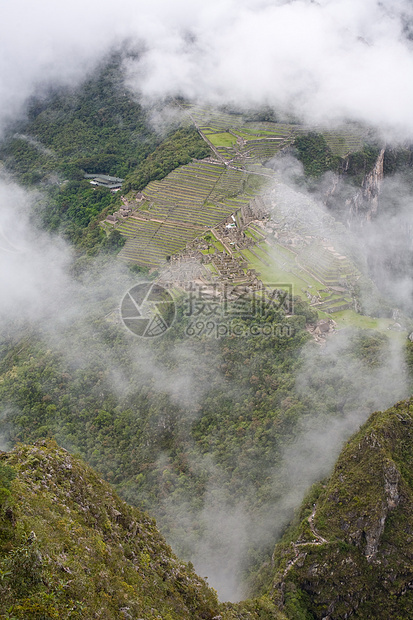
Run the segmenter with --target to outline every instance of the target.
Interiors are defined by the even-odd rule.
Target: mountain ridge
[[[192,564],[179,561],[156,527],[155,521],[137,508],[131,507],[119,498],[109,484],[105,482],[87,465],[58,446],[54,440],[42,440],[33,445],[18,444],[11,452],[0,452],[0,617],[30,619],[68,618],[75,619],[93,618],[118,619],[156,618],[164,620],[203,619],[240,620],[273,618],[285,620],[284,616],[267,597],[238,604],[220,604],[215,591],[207,585],[206,581],[195,574]]]
[[[303,601],[299,617],[332,620],[352,618],[408,618],[413,612],[413,463],[412,459],[413,421],[411,414],[411,400],[398,403],[384,412],[376,412],[345,445],[329,480],[323,484],[318,484],[306,501],[300,513],[301,524],[276,547],[273,558],[277,567],[272,591],[282,607],[288,607],[289,598]]]

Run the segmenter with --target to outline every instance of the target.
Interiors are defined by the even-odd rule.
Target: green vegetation
[[[272,337],[248,336],[240,338],[229,336],[221,339],[189,338],[185,334],[191,319],[182,316],[162,340],[153,345],[142,346],[141,353],[168,372],[174,371],[186,375],[195,371],[193,397],[183,395],[179,406],[166,390],[155,391],[149,378],[141,385],[142,379],[134,373],[129,356],[133,353],[124,337],[124,331],[104,324],[104,338],[111,350],[113,361],[128,382],[122,397],[111,387],[110,372],[103,362],[93,358],[87,368],[71,368],[63,355],[52,354],[40,342],[28,344],[21,350],[11,351],[1,364],[0,397],[10,413],[2,421],[2,429],[13,444],[18,439],[26,441],[54,435],[59,442],[82,455],[120,489],[123,495],[153,510],[165,492],[183,494],[196,504],[207,483],[206,472],[191,470],[200,454],[213,454],[220,469],[215,475],[234,475],[232,494],[250,477],[267,486],[264,463],[273,461],[285,421],[286,431],[298,416],[283,402],[292,388],[300,350],[308,335],[300,325],[300,312],[307,313],[309,308],[297,306],[296,322],[284,319],[281,312],[270,312],[262,321],[294,327],[290,337],[280,334]],[[191,351],[186,365],[179,364],[174,355],[175,349],[184,344]],[[160,449],[168,455],[170,478],[165,488],[164,465],[156,460]],[[83,347],[81,334],[73,327],[73,346]],[[262,454],[257,462],[254,446],[257,441],[262,444]],[[199,368],[193,368],[192,357],[199,360]],[[272,386],[270,376],[277,373],[277,380]],[[209,388],[199,396],[198,390],[205,385]],[[246,328],[255,319],[244,319]],[[253,464],[254,473],[248,470],[247,463]],[[245,467],[236,466],[237,461],[244,461]],[[224,391],[219,387],[223,380],[226,386]]]
[[[408,584],[412,578],[411,561],[413,552],[411,538],[405,534],[412,529],[413,484],[412,469],[413,438],[411,427],[413,423],[409,401],[399,403],[384,413],[375,413],[344,448],[331,477],[325,484],[317,486],[304,502],[298,515],[274,554],[276,569],[274,578],[275,600],[284,601],[281,606],[289,618],[322,618],[328,613],[337,620],[351,617],[367,620],[379,617],[407,619],[413,614],[413,597]],[[318,543],[313,532],[308,538],[308,517],[313,512]],[[282,592],[294,592],[294,605],[291,609],[291,597],[283,597]],[[301,561],[289,563],[298,555]]]
[[[175,132],[171,137],[167,139],[150,155],[146,159],[141,166],[127,176],[123,188],[124,192],[128,192],[131,190],[142,190],[150,181],[162,179],[170,172],[180,166],[187,164],[194,159],[203,159],[212,154],[205,141],[201,139],[197,131],[193,128],[183,128]]]
[[[8,139],[3,143],[0,154],[7,167],[17,173],[21,182],[27,185],[55,183],[59,179],[80,180],[84,173],[104,173],[124,178],[131,170],[135,169],[156,146],[159,139],[149,125],[145,111],[124,91],[122,66],[123,56],[119,52],[103,62],[80,88],[74,90],[69,88],[56,90],[43,99],[32,99],[28,111],[28,122],[22,122],[10,130]]]
[[[106,618],[116,618],[126,610],[135,617],[175,619],[196,618],[207,620],[219,615],[224,620],[306,620],[325,617],[327,611],[339,620],[350,617],[376,620],[378,609],[382,617],[408,619],[413,613],[413,598],[408,587],[411,580],[411,542],[406,540],[406,531],[412,528],[413,501],[412,448],[410,401],[399,403],[384,413],[375,413],[343,449],[331,478],[313,486],[273,554],[273,566],[264,566],[257,580],[265,594],[238,604],[219,604],[214,591],[194,573],[192,565],[181,562],[172,553],[150,518],[144,513],[125,504],[91,469],[49,440],[37,442],[34,446],[17,445],[13,451],[0,454],[0,478],[8,493],[0,505],[0,613],[6,618],[82,618],[104,613]]]
[[[1,579],[0,586],[0,615],[5,618],[89,618],[104,614],[105,618],[118,618],[127,611],[131,617],[181,619],[210,618],[217,614],[218,604],[215,593],[187,565],[178,561],[156,529],[154,521],[137,509],[129,507],[116,496],[108,484],[102,482],[90,468],[61,449],[52,441],[43,442],[31,447],[19,445],[11,452],[2,454],[1,471],[9,469],[14,473],[12,498],[6,510],[1,506],[0,521],[3,531],[7,526],[8,538],[2,538],[0,552]]]
[[[323,135],[312,132],[306,134],[297,136],[294,142],[294,146],[297,151],[297,157],[303,164],[305,174],[310,177],[319,177],[326,172],[330,170],[337,170],[340,162],[339,158],[333,155]]]
[[[51,231],[62,231],[74,243],[79,242],[84,236],[84,232],[90,223],[109,207],[113,209],[116,199],[105,187],[92,187],[87,180],[80,181],[68,181],[59,188],[53,188],[50,192],[50,197],[42,213],[43,224]]]
[[[174,169],[196,158],[203,158],[211,154],[210,149],[193,128],[178,129],[162,139],[156,134],[148,119],[147,112],[125,90],[123,83],[122,53],[112,54],[78,90],[59,89],[43,99],[33,99],[28,108],[28,121],[19,123],[10,130],[6,139],[0,146],[0,156],[6,167],[16,175],[20,183],[29,186],[41,186],[44,198],[36,205],[43,227],[62,234],[81,250],[93,254],[100,249],[107,249],[104,232],[98,227],[99,220],[120,207],[120,196],[102,187],[95,187],[83,178],[84,173],[103,173],[125,178],[124,191],[143,188],[151,179],[161,179]]]
[[[79,619],[101,617],[114,620],[123,617],[171,620],[211,620],[218,615],[224,620],[243,620],[246,616],[251,620],[286,620],[267,596],[239,604],[219,604],[215,593],[204,580],[195,574],[192,565],[178,560],[157,530],[154,520],[141,511],[124,504],[107,483],[103,482],[90,467],[60,448],[53,440],[47,440],[29,446],[18,444],[12,452],[0,454],[0,475],[6,476],[8,488],[13,488],[7,508],[0,504],[0,527],[3,534],[0,544],[0,617],[18,620]]]
[[[30,448],[20,445],[0,459],[0,611],[7,618],[132,617],[254,619],[345,617],[373,618],[377,599],[388,617],[410,617],[412,606],[408,588],[412,553],[405,532],[412,530],[410,405],[399,405],[385,414],[377,414],[346,448],[330,481],[314,487],[274,554],[273,589],[269,589],[269,541],[280,532],[267,513],[290,489],[280,474],[284,450],[294,442],[299,426],[316,417],[324,426],[356,411],[365,417],[375,399],[352,388],[379,370],[391,352],[390,339],[406,338],[404,334],[388,331],[391,319],[362,317],[351,307],[371,285],[378,317],[390,315],[370,283],[355,269],[353,260],[320,243],[320,219],[302,223],[297,207],[290,250],[277,241],[269,245],[259,227],[252,224],[245,235],[257,244],[237,251],[267,284],[292,284],[297,296],[292,317],[277,307],[264,305],[258,318],[252,312],[218,319],[206,330],[207,319],[191,316],[184,295],[177,303],[177,319],[168,333],[156,342],[131,343],[106,298],[104,313],[93,310],[88,321],[65,327],[65,351],[28,328],[23,338],[6,335],[0,344],[0,433],[11,446],[20,440],[41,442]],[[91,255],[117,253],[143,277],[199,236],[220,252],[225,246],[208,230],[236,211],[249,203],[275,176],[261,164],[293,142],[311,185],[329,170],[348,174],[358,186],[377,158],[378,150],[350,132],[306,133],[302,126],[279,122],[265,112],[261,118],[181,104],[214,146],[220,162],[203,161],[212,151],[194,128],[180,127],[161,139],[152,129],[145,111],[123,90],[121,54],[108,60],[79,90],[60,90],[29,104],[29,120],[14,127],[0,149],[1,161],[23,184],[44,189],[44,198],[36,207],[46,229],[66,236],[80,251]],[[131,503],[150,510],[185,558],[202,539],[208,526],[204,516],[212,497],[231,514],[241,506],[248,522],[269,522],[266,541],[251,538],[238,578],[261,587],[264,595],[237,605],[219,605],[214,592],[187,566],[174,557],[149,517],[125,504],[88,468],[57,447],[50,437],[87,460]],[[125,178],[124,192],[145,192],[132,217],[102,229],[100,221],[121,206],[121,196],[89,184],[83,173],[103,172]],[[320,317],[333,315],[340,327],[358,327],[336,334],[334,343],[341,355],[332,363],[328,348],[313,344],[306,328]],[[384,165],[389,172],[410,162],[410,151],[388,156]],[[406,346],[406,370],[413,370],[413,344]],[[282,213],[274,226],[287,232],[290,224]],[[351,366],[357,380],[345,374]],[[73,272],[82,269],[81,258]],[[380,394],[386,385],[374,386]]]
[[[236,136],[226,132],[224,133],[217,133],[213,132],[209,133],[208,132],[204,132],[212,144],[215,146],[232,147],[237,140]]]
[[[394,149],[387,148],[385,152],[384,159],[384,175],[390,175],[405,169],[409,166],[411,166],[412,160],[412,153],[411,148],[400,148]]]
[[[186,557],[202,532],[202,509],[211,486],[224,489],[227,504],[236,506],[241,493],[244,509],[256,519],[264,518],[268,505],[284,488],[278,488],[270,472],[277,468],[285,442],[290,440],[302,418],[315,410],[327,420],[358,405],[352,382],[335,369],[321,352],[314,364],[312,382],[305,394],[296,392],[296,378],[303,362],[302,347],[310,339],[304,324],[315,319],[314,312],[305,303],[295,300],[295,317],[285,319],[282,312],[270,310],[257,322],[279,327],[272,336],[248,335],[236,338],[230,333],[219,339],[208,337],[205,330],[195,336],[192,316],[186,317],[187,306],[183,305],[171,330],[155,343],[139,343],[139,358],[145,360],[142,366],[135,362],[137,342],[129,342],[123,329],[101,319],[90,325],[98,340],[84,342],[84,330],[75,324],[67,335],[71,350],[64,353],[51,352],[47,345],[33,338],[9,348],[0,365],[0,399],[3,404],[0,429],[7,442],[32,441],[51,436],[73,452],[77,452],[114,484],[124,499],[148,510],[156,516],[165,534],[174,540],[178,550]],[[342,365],[360,358],[357,372],[361,377],[380,362],[386,353],[387,340],[375,335],[371,340],[361,331],[342,353]],[[266,556],[268,542],[250,554],[256,568]],[[70,361],[73,352],[88,351],[81,367]],[[190,387],[176,393],[172,386],[178,378],[188,380]],[[238,320],[246,331],[258,320],[251,317]],[[164,383],[158,384],[156,377],[164,376]],[[107,353],[102,355],[102,342]]]

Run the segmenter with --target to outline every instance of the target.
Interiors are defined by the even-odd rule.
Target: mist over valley
[[[114,13],[108,3],[64,3],[57,8],[42,0],[35,8],[21,0],[7,8],[9,27],[2,40],[0,138],[0,453],[0,555],[2,611],[24,618],[38,605],[45,617],[84,617],[247,618],[408,618],[411,611],[411,397],[413,364],[412,89],[411,2],[400,0],[387,7],[377,1],[276,1],[137,3],[121,0]],[[49,538],[47,522],[61,504],[66,467],[77,472],[66,513],[83,528],[78,544],[103,565],[87,565],[93,577],[85,587],[66,540],[67,523]],[[95,489],[109,482],[123,500],[156,518],[159,536],[108,490],[101,505]],[[117,571],[108,551],[118,540],[124,581],[102,578],[102,571]],[[25,486],[31,476],[45,497],[43,513]],[[55,577],[57,570],[75,573],[74,585],[59,589]],[[18,563],[36,539],[32,573]],[[78,456],[107,482],[79,470]],[[48,576],[36,581],[38,561]],[[135,570],[142,582],[126,575]],[[14,31],[23,39],[15,46]]]

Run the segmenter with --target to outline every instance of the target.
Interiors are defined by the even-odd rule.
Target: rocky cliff
[[[276,547],[273,560],[276,568],[273,586],[273,596],[281,608],[287,611],[295,606],[298,618],[312,618],[334,620],[351,618],[374,619],[405,619],[413,617],[413,402],[407,401],[396,405],[386,412],[374,414],[353,439],[347,443],[328,482],[315,488],[300,514],[301,523],[290,531],[282,543]]]
[[[380,187],[384,177],[384,164],[385,148],[381,148],[373,168],[364,175],[361,188],[350,198],[346,202],[346,206],[348,210],[350,219],[356,219],[361,218],[369,221],[378,213]]]

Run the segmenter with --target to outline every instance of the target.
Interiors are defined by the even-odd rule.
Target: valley
[[[16,122],[0,145],[0,155],[7,184],[25,187],[18,220],[6,217],[4,239],[18,248],[22,227],[25,252],[9,257],[8,269],[18,283],[20,273],[41,274],[41,286],[30,288],[29,318],[17,309],[7,315],[0,342],[0,430],[2,443],[0,483],[1,566],[5,598],[19,618],[36,607],[64,617],[82,617],[82,607],[102,617],[220,618],[228,620],[343,618],[372,613],[372,599],[409,594],[408,564],[395,559],[407,539],[393,514],[409,527],[410,471],[388,437],[408,438],[408,405],[403,404],[366,422],[374,411],[387,409],[410,394],[413,382],[412,318],[385,294],[362,244],[381,199],[380,183],[394,174],[409,174],[409,148],[387,152],[369,127],[354,122],[326,128],[261,109],[240,110],[173,99],[157,109],[173,121],[161,132],[154,128],[152,112],[123,89],[116,58],[75,90],[59,90],[30,106],[27,120]],[[119,311],[126,293],[143,282],[167,288],[173,297],[174,318],[159,338],[140,338],[126,329]],[[384,505],[393,498],[394,483],[387,460],[396,459],[398,485],[403,485],[403,500],[384,511],[390,525],[384,532],[365,515],[374,515],[377,496]],[[18,559],[27,552],[37,567],[38,556],[28,548],[33,544],[43,558],[41,583],[27,573],[27,594],[22,590]],[[351,471],[351,489],[340,472],[364,459],[386,477],[373,489],[360,489],[367,465]],[[352,435],[358,432],[360,446],[370,438],[373,423],[381,453],[357,452]],[[372,588],[365,599],[352,596],[345,583],[357,586],[361,574]],[[248,302],[233,320],[226,304],[229,298]],[[377,565],[366,556],[363,536],[369,537]],[[55,571],[74,577],[60,587]],[[122,567],[124,579],[116,576],[115,558]],[[376,222],[393,205],[385,202]],[[386,602],[389,615],[398,607]],[[208,576],[209,585],[194,573]],[[80,563],[85,545],[89,555]],[[160,535],[150,516],[156,517]]]

